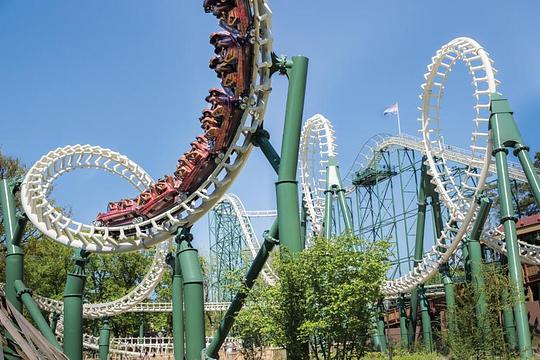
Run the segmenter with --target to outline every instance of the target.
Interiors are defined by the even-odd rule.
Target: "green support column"
[[[269,140],[271,135],[266,130],[261,128],[257,130],[252,139],[253,145],[259,147],[277,174],[279,173],[280,158],[275,149],[272,145]]]
[[[302,196],[301,211],[301,215],[300,220],[301,218],[300,226],[301,224],[301,239],[303,246],[304,249],[306,245],[307,229],[307,211],[304,200],[304,196]]]
[[[377,307],[377,312],[376,310],[377,318],[377,334],[379,337],[379,350],[384,353],[387,352],[387,344],[385,332],[384,311],[384,310],[381,303],[379,303]]]
[[[173,310],[172,315],[173,338],[174,354],[175,360],[184,360],[184,327],[183,296],[183,280],[179,258],[176,256],[168,256],[167,260],[172,269],[173,276],[172,277],[172,306]]]
[[[440,267],[444,287],[447,312],[448,329],[453,329],[455,325],[455,321],[454,317],[455,311],[455,286],[451,277],[448,262]],[[429,189],[429,195],[431,198],[431,205],[435,232],[435,236],[439,237],[443,231],[443,222],[439,198],[439,194],[435,191],[435,187],[431,182],[432,177],[428,175],[426,178],[426,185]]]
[[[517,330],[519,349],[521,358],[526,359],[532,358],[532,350],[527,308],[526,308],[521,264],[515,223],[517,219],[514,213],[507,159],[508,152],[507,147],[522,146],[523,141],[515,123],[507,100],[496,94],[492,94],[490,108],[491,112],[490,123],[493,145],[493,155],[495,156],[497,172],[501,223],[504,227],[510,278],[513,286],[511,297],[515,298],[514,315]],[[529,185],[534,187],[534,183]]]
[[[46,320],[43,316],[37,305],[32,298],[32,294],[31,290],[27,288],[21,280],[15,280],[14,285],[15,290],[16,288],[17,295],[24,305],[28,311],[34,322],[37,326],[42,335],[46,338],[48,342],[62,352],[62,348],[58,342],[54,333],[49,326]]]
[[[408,347],[408,343],[407,320],[406,308],[404,296],[403,294],[399,296],[398,303],[400,318],[400,343],[402,348],[406,348]]]
[[[485,196],[480,196],[477,201],[479,205],[478,214],[472,228],[469,239],[467,241],[468,263],[470,271],[470,280],[473,285],[476,300],[475,305],[475,312],[479,328],[484,329],[487,312],[487,307],[485,289],[485,283],[483,273],[482,251],[481,247],[480,240],[485,223],[488,217],[492,202]]]
[[[145,320],[144,313],[141,313],[139,329],[139,339],[141,358],[144,353],[144,350],[146,349],[143,348],[145,331]],[[174,309],[174,302],[172,305]]]
[[[333,204],[332,204],[334,195],[337,195],[338,203],[340,207],[345,227],[345,231],[348,233],[352,233],[353,229],[352,218],[349,208],[346,202],[345,191],[343,187],[339,171],[339,166],[335,157],[329,157],[326,169],[326,179],[325,202],[324,238],[329,239],[332,234],[332,216]]]
[[[410,325],[408,333],[409,337],[409,347],[414,347],[416,335],[416,327],[418,312],[418,307],[420,307],[422,322],[422,336],[426,350],[431,351],[432,338],[431,321],[427,305],[427,299],[425,299],[425,293],[423,284],[411,292],[411,308]],[[428,176],[427,171],[426,159],[425,156],[422,160],[420,185],[418,195],[418,204],[417,221],[415,243],[414,268],[422,261],[423,255],[426,209],[426,198],[427,180]]]
[[[184,289],[185,328],[186,356],[186,360],[200,360],[202,352],[205,346],[204,306],[203,276],[197,250],[191,244],[193,237],[188,228],[181,228],[175,239],[177,243],[177,251],[176,255],[179,262],[183,279]]]
[[[371,335],[372,349],[375,351],[382,351],[381,348],[381,337],[378,330],[378,317],[377,310],[375,306],[372,306],[371,311]]]
[[[250,289],[254,286],[256,280],[274,247],[278,242],[278,219],[276,219],[271,227],[270,231],[265,232],[264,236],[264,241],[252,263],[244,279],[244,288],[236,294],[226,313],[220,322],[218,329],[215,331],[210,344],[206,350],[206,359],[211,360],[218,359],[218,353],[230,330],[234,323],[236,316],[241,309],[248,294]]]
[[[326,239],[330,239],[332,235],[332,219],[333,197],[333,190],[329,189],[328,189],[324,191],[325,195],[325,201],[324,216],[323,233],[323,237]]]
[[[431,318],[429,312],[429,303],[426,296],[425,292],[425,288],[422,286],[418,291],[420,307],[422,326],[422,334],[423,344],[426,351],[431,352],[434,350],[433,345],[433,338],[431,324]]]
[[[83,296],[86,277],[85,271],[85,267],[89,253],[81,249],[76,249],[73,258],[75,263],[72,271],[68,273],[64,293],[64,352],[70,360],[83,360]]]
[[[276,183],[277,207],[279,222],[279,233],[282,234],[281,244],[293,253],[298,253],[303,249],[300,232],[300,226],[298,189],[296,176],[297,172],[298,156],[300,138],[307,77],[308,59],[302,56],[293,56],[291,61],[285,62],[286,71],[289,81],[286,110],[281,150],[281,158],[278,179]]]
[[[59,318],[60,318],[60,314],[55,312],[55,313],[52,314],[51,322],[50,327],[53,332],[53,333],[57,331],[56,330]]]
[[[15,192],[19,189],[20,181],[19,177],[11,179],[1,179],[0,184],[0,201],[2,205],[4,231],[6,239],[6,288],[5,290],[7,298],[18,311],[22,313],[22,303],[17,297],[17,291],[15,290],[14,283],[17,280],[23,281],[23,251],[20,245],[26,223],[26,218],[21,218],[17,216],[15,197]]]
[[[99,343],[99,360],[107,360],[108,358],[110,338],[110,332],[109,321],[108,317],[104,317],[102,321],[103,321],[103,324],[101,330],[100,328]]]
[[[518,348],[517,333],[514,319],[514,315],[511,303],[507,289],[501,289],[501,300],[503,304],[503,322],[505,338],[508,345],[511,350],[515,350]],[[507,261],[505,256],[501,254],[501,261],[498,265],[503,268],[507,265]],[[508,275],[507,268],[504,274]]]

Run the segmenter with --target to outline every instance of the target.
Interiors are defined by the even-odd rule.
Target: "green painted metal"
[[[19,178],[1,179],[0,184],[0,201],[2,205],[4,230],[6,239],[6,288],[5,290],[7,298],[18,311],[22,313],[22,302],[18,299],[16,290],[13,283],[17,280],[23,281],[23,250],[20,245],[26,223],[26,217],[20,219],[17,215],[15,199],[15,193],[18,189],[20,182]]]
[[[521,358],[527,359],[532,358],[532,352],[531,339],[524,293],[523,278],[515,223],[517,219],[514,213],[507,159],[508,152],[507,147],[522,146],[523,142],[507,100],[496,94],[492,94],[490,106],[491,113],[489,123],[491,131],[493,144],[493,154],[496,160],[501,223],[504,227],[509,273],[513,288],[511,296],[515,298],[514,309],[514,316],[517,330],[519,349]],[[529,185],[535,186],[535,182]]]
[[[64,293],[64,352],[70,360],[83,360],[83,295],[86,278],[85,267],[89,253],[81,249],[77,249],[74,253],[74,266],[72,271],[68,272]]]
[[[408,333],[409,337],[409,346],[414,347],[416,332],[416,325],[419,306],[421,315],[422,335],[424,345],[427,351],[433,351],[432,346],[433,342],[432,338],[431,321],[428,309],[428,303],[425,294],[424,288],[422,285],[411,292],[411,313],[409,329]],[[418,208],[416,228],[416,234],[414,258],[414,268],[422,261],[424,244],[425,224],[427,202],[426,194],[428,177],[426,161],[422,161],[420,184],[418,194]]]
[[[99,360],[107,360],[108,358],[110,342],[110,332],[109,321],[108,317],[104,317],[102,320],[103,324],[100,330],[99,341]]]
[[[352,215],[348,205],[347,204],[345,194],[345,190],[343,187],[339,170],[339,166],[336,158],[332,156],[328,158],[328,163],[326,169],[326,180],[325,201],[325,209],[324,218],[323,235],[326,240],[332,237],[332,228],[333,200],[335,195],[337,198],[340,210],[340,214],[343,220],[346,233],[352,233],[353,229]]]
[[[442,279],[444,287],[446,305],[447,309],[447,320],[449,329],[453,329],[455,325],[455,308],[456,304],[455,297],[455,286],[453,282],[448,264],[446,263],[439,268],[442,275]],[[435,187],[431,182],[432,177],[427,174],[426,181],[426,186],[428,189],[428,196],[431,197],[431,204],[433,220],[435,232],[435,236],[438,237],[443,233],[443,222],[439,194],[435,191]]]
[[[178,259],[183,279],[184,288],[185,330],[185,348],[187,360],[200,360],[202,352],[205,346],[204,306],[203,276],[197,250],[192,246],[191,242],[193,238],[189,228],[182,228],[175,238],[177,245],[177,251],[176,255]]]
[[[307,220],[308,222],[307,215],[307,210],[305,204],[305,202],[303,196],[302,197],[301,210],[301,214],[300,218],[301,222],[300,221],[301,229],[301,239],[304,249],[306,245],[307,229]]]
[[[432,330],[431,323],[431,317],[429,313],[429,305],[428,300],[426,296],[424,287],[423,286],[418,290],[420,313],[421,311],[422,333],[422,338],[424,347],[426,351],[430,352],[434,351]]]
[[[236,316],[241,309],[250,290],[253,286],[256,280],[274,247],[278,242],[278,219],[276,219],[271,227],[271,229],[264,234],[264,241],[252,263],[244,279],[244,288],[238,292],[227,310],[214,334],[211,342],[206,351],[206,360],[218,359],[218,352],[234,323]]]
[[[372,349],[375,351],[381,351],[381,337],[379,333],[378,324],[378,316],[376,308],[374,304],[371,309],[371,341]]]
[[[487,306],[485,290],[485,282],[483,274],[483,269],[482,252],[480,240],[485,223],[488,217],[492,202],[490,199],[485,196],[480,196],[477,201],[479,205],[478,214],[474,223],[469,237],[467,240],[467,259],[468,267],[470,270],[470,280],[473,286],[476,299],[475,308],[475,312],[479,328],[484,328],[485,324],[484,324],[487,314]]]
[[[140,318],[139,333],[139,344],[143,344],[144,342],[143,337],[144,339],[145,331],[145,318],[144,313],[142,313]],[[174,307],[174,304],[173,305]]]
[[[55,312],[52,316],[50,327],[53,332],[55,332],[57,327],[58,321],[60,318],[60,314],[59,314]]]
[[[261,150],[269,162],[276,173],[279,173],[280,158],[278,154],[275,149],[270,142],[270,136],[269,132],[261,128],[253,135],[252,141],[254,145],[261,148]]]
[[[332,235],[332,215],[333,203],[332,205],[333,199],[333,190],[329,189],[328,189],[324,191],[325,195],[325,201],[324,216],[323,233],[323,237],[326,239],[330,239]]]
[[[15,280],[14,285],[15,290],[16,288],[17,296],[22,302],[28,311],[34,322],[37,326],[39,330],[46,339],[55,347],[62,352],[62,347],[58,342],[54,333],[49,326],[46,320],[43,316],[37,305],[32,298],[32,294],[31,290],[27,288],[21,280]]]
[[[174,354],[175,360],[183,360],[185,354],[184,333],[185,335],[184,326],[184,315],[183,306],[184,302],[183,295],[183,278],[181,269],[179,256],[170,256],[168,260],[173,272],[172,281],[172,305],[173,309],[172,316],[173,338]]]
[[[381,303],[379,303],[377,307],[377,325],[376,323],[377,330],[377,334],[379,338],[379,351],[383,352],[384,354],[388,350],[385,332],[384,310]]]
[[[279,233],[283,234],[280,244],[285,247],[292,253],[299,253],[303,248],[300,232],[300,222],[298,188],[296,177],[297,173],[298,155],[304,104],[308,65],[308,58],[301,56],[293,56],[291,63],[287,62],[286,72],[289,78],[289,82],[284,127],[281,148],[281,157],[276,185],[277,203],[277,209],[279,221]]]
[[[518,158],[527,178],[531,190],[535,199],[536,203],[540,206],[540,184],[538,176],[533,163],[530,158],[528,154],[528,147],[521,144],[516,144],[515,148],[514,153]]]
[[[408,341],[407,320],[407,316],[404,296],[403,294],[399,296],[398,303],[400,318],[400,343],[402,348],[407,348],[408,346]]]
[[[517,330],[515,325],[514,316],[512,305],[508,297],[508,293],[505,289],[501,289],[501,300],[503,304],[503,322],[505,338],[508,345],[510,349],[515,350],[518,348],[517,334]],[[505,256],[501,255],[501,261],[495,264],[501,267],[507,265],[507,260]]]

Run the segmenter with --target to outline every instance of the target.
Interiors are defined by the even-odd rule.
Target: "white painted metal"
[[[337,155],[336,150],[337,147],[333,127],[330,121],[320,114],[316,114],[305,122],[301,135],[299,155],[299,159],[300,177],[304,200],[304,205],[314,233],[319,234],[322,230],[325,198],[324,193],[326,189],[326,175],[328,159]]]
[[[238,196],[231,193],[229,193],[224,195],[220,202],[226,203],[230,204],[239,222],[244,239],[248,247],[253,259],[256,256],[260,248],[260,242],[250,220],[250,218],[247,214],[243,204]],[[261,272],[261,276],[265,282],[271,285],[275,283],[277,276],[271,267],[266,263]]]
[[[497,92],[498,82],[495,78],[495,72],[488,54],[475,40],[461,37],[453,40],[438,50],[424,76],[426,81],[422,86],[422,101],[420,121],[425,153],[436,190],[449,212],[449,218],[435,244],[427,253],[415,269],[400,278],[385,281],[381,291],[387,296],[410,291],[419,284],[424,283],[437,273],[439,266],[447,261],[457,248],[461,240],[469,231],[477,212],[475,196],[484,189],[492,157],[491,153],[492,145],[488,128],[490,95]],[[466,174],[462,182],[454,178],[449,167],[440,125],[440,107],[447,78],[452,68],[459,60],[467,66],[473,80],[474,95],[475,100],[471,147],[471,155],[467,162]]]

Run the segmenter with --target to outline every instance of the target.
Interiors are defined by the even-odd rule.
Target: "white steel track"
[[[300,142],[299,159],[300,180],[303,193],[303,200],[307,215],[311,223],[312,229],[315,234],[320,234],[322,228],[324,213],[327,167],[329,158],[337,155],[336,151],[337,147],[332,123],[321,114],[316,114],[305,122],[302,130]]]
[[[260,248],[260,243],[256,233],[253,228],[249,215],[240,199],[237,195],[230,193],[224,195],[220,202],[221,203],[226,203],[230,204],[239,223],[244,240],[250,251],[252,258],[255,258]],[[262,279],[268,284],[272,285],[276,282],[277,276],[271,267],[266,263],[261,272]]]
[[[98,226],[77,221],[53,205],[48,198],[52,183],[59,177],[75,169],[94,168],[104,169],[124,178],[141,190],[149,186],[151,179],[141,168],[124,156],[114,151],[96,146],[84,145],[67,146],[51,151],[32,166],[26,175],[21,188],[21,198],[24,209],[30,220],[43,234],[60,243],[76,248],[83,248],[91,252],[114,252],[135,250],[166,240],[178,227],[191,225],[204,215],[222,196],[241,170],[252,149],[251,136],[263,122],[269,94],[271,89],[270,70],[272,63],[271,54],[272,50],[271,13],[266,0],[249,0],[253,16],[252,47],[253,57],[250,93],[245,102],[243,117],[232,144],[227,150],[208,179],[195,191],[171,209],[152,218],[136,224],[111,227]]]

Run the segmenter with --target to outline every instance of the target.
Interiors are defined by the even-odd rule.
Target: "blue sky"
[[[155,178],[173,171],[177,159],[200,130],[197,120],[208,89],[219,83],[207,65],[212,52],[207,35],[218,28],[215,19],[202,11],[201,1],[140,1],[130,0],[73,2],[65,0],[31,1],[0,0],[0,145],[3,152],[20,158],[29,165],[54,148],[75,143],[99,145],[122,152],[141,165]],[[534,107],[540,96],[540,50],[538,46],[540,5],[537,1],[455,1],[451,3],[435,1],[279,1],[269,2],[273,12],[274,49],[279,54],[304,54],[310,58],[305,118],[320,112],[333,121],[339,145],[339,158],[344,170],[348,168],[364,142],[376,133],[397,133],[395,118],[382,116],[383,108],[399,100],[403,133],[416,134],[420,87],[427,64],[440,46],[458,36],[469,36],[481,43],[494,58],[503,94],[508,96],[525,139],[533,150],[540,150]],[[130,193],[128,186],[106,174],[80,172],[65,176],[57,183],[55,195],[61,204],[71,207],[76,217],[88,221],[110,201]],[[442,114],[446,143],[466,146],[470,132],[472,89],[467,72],[462,67],[455,69],[448,83]],[[242,198],[249,210],[275,208],[274,174],[260,153],[255,151],[231,190]],[[265,124],[275,145],[279,147],[287,84],[285,79],[275,78]],[[203,221],[195,227],[196,244],[204,250],[207,246],[207,223]]]

